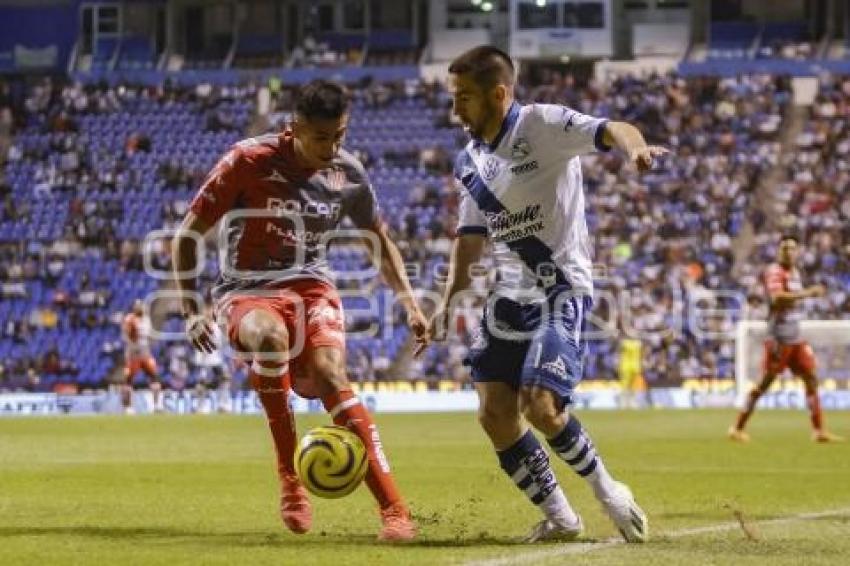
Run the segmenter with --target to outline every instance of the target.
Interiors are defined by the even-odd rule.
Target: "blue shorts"
[[[569,295],[561,289],[551,291],[545,303],[521,304],[505,298],[500,298],[488,304],[481,326],[465,362],[471,369],[473,382],[504,382],[517,389],[522,386],[539,386],[557,394],[565,405],[571,403],[573,392],[583,375],[583,363],[586,347],[582,334],[585,328],[586,314],[592,309],[592,297],[585,295]]]

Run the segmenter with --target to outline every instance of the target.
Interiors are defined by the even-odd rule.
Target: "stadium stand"
[[[150,39],[146,37],[134,36],[126,36],[121,39],[119,55],[117,66],[117,70],[146,70],[153,69],[156,64],[156,56]]]
[[[747,22],[713,22],[710,28],[708,58],[713,59],[744,59],[750,57],[750,53],[759,35],[759,25]]]
[[[95,44],[92,54],[90,70],[107,70],[111,69],[118,51],[120,44],[120,40],[115,37],[105,37],[99,39]]]
[[[283,62],[283,37],[275,34],[264,35],[243,33],[238,38],[235,55],[234,65],[241,68],[259,68],[280,67]]]
[[[850,197],[845,189],[850,178],[846,165],[847,156],[850,151],[850,130],[846,121],[850,112],[850,80],[846,77],[822,77],[818,95],[801,131],[794,141],[794,149],[783,164],[785,172],[783,182],[776,187],[779,198],[786,206],[787,213],[774,225],[773,230],[765,230],[758,237],[757,245],[753,252],[752,263],[770,261],[776,240],[782,232],[796,233],[807,245],[800,266],[804,279],[812,284],[819,283],[826,287],[828,293],[822,298],[807,300],[807,312],[814,319],[836,319],[850,311],[850,203]],[[757,283],[750,277],[748,288],[751,297],[758,296]],[[766,307],[756,302],[760,312]]]
[[[131,85],[84,85],[43,80],[30,84],[4,84],[2,109],[9,135],[0,182],[3,204],[0,226],[0,320],[5,321],[0,340],[1,390],[49,390],[70,385],[81,389],[106,386],[121,357],[118,321],[134,300],[161,286],[143,272],[141,243],[148,231],[177,224],[203,175],[230,144],[243,137],[253,117],[257,85],[139,87]],[[682,304],[698,299],[702,290],[736,289],[755,296],[759,282],[751,270],[733,279],[731,241],[747,221],[758,223],[750,199],[762,172],[778,163],[778,136],[790,99],[787,79],[760,75],[725,79],[668,75],[637,79],[623,76],[609,84],[578,84],[571,76],[553,73],[520,88],[521,99],[565,103],[585,112],[638,121],[651,141],[672,147],[675,158],[640,182],[616,154],[585,158],[588,218],[595,242],[600,295],[621,296],[630,288],[629,325],[654,332],[648,344],[647,381],[660,385],[689,379],[732,376],[733,342],[688,332],[680,322]],[[440,269],[447,260],[456,217],[457,190],[450,173],[453,156],[467,139],[451,120],[448,94],[438,85],[410,79],[400,81],[361,83],[357,88],[347,144],[367,165],[385,216],[407,261],[415,267],[414,287],[440,289]],[[330,255],[341,289],[360,289],[362,298],[344,297],[350,333],[378,327],[377,335],[351,334],[348,360],[352,378],[362,381],[406,377],[431,383],[449,377],[464,385],[468,380],[461,358],[477,324],[478,301],[470,300],[455,321],[458,339],[430,349],[421,360],[409,360],[409,337],[387,290],[366,271],[367,259],[359,247],[335,245]],[[846,130],[825,127],[835,114],[843,116],[850,105],[850,86],[838,79],[824,87],[806,132],[812,140],[789,165],[791,206],[805,210],[805,233],[823,281],[836,291],[818,307],[818,317],[836,317],[847,305],[850,270],[847,260],[849,201],[838,192],[839,182],[811,187],[811,169],[844,179],[841,157],[850,145]],[[615,376],[615,341],[604,339],[591,341],[586,371],[591,378],[608,379]],[[283,86],[272,93],[276,114],[286,116],[293,92]],[[709,330],[728,331],[738,315],[727,314],[704,321]],[[166,381],[183,388],[195,377],[172,376],[171,363],[161,363]],[[168,246],[153,247],[153,266],[168,270]],[[156,344],[157,356],[188,355],[170,343]],[[180,332],[180,320],[162,312],[162,330]],[[365,314],[362,289],[379,304],[377,314]],[[208,286],[216,274],[216,260],[210,256],[202,279]],[[768,251],[768,239],[760,237],[754,259],[762,261]],[[601,298],[596,307],[601,317],[617,306]],[[474,285],[485,288],[483,276]]]

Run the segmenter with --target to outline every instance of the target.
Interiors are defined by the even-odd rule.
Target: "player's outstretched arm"
[[[795,302],[806,298],[815,297],[820,297],[824,295],[827,289],[822,285],[814,285],[799,291],[776,291],[769,294],[772,306],[783,308],[792,306]]]
[[[372,258],[380,272],[384,280],[394,292],[404,308],[407,315],[408,324],[419,342],[426,340],[427,322],[415,298],[407,275],[402,257],[396,245],[390,238],[383,224],[372,230],[376,237],[379,244],[379,249],[377,254],[370,249]],[[370,248],[372,243],[367,237],[363,242]]]
[[[186,216],[179,227],[172,241],[172,260],[174,278],[181,295],[181,307],[183,316],[186,321],[186,328],[194,348],[209,353],[216,349],[213,330],[211,325],[202,312],[203,305],[198,304],[191,296],[197,289],[197,278],[186,275],[194,272],[197,264],[197,240],[205,235],[211,227],[191,210]]]
[[[432,317],[428,326],[428,338],[435,340],[444,340],[447,335],[448,321],[454,298],[457,294],[469,287],[471,280],[470,270],[471,266],[479,261],[483,253],[486,242],[486,236],[474,234],[465,234],[459,236],[454,240],[451,252],[449,268],[445,289],[441,303]],[[418,346],[414,355],[419,355],[427,347],[427,342]]]
[[[616,147],[625,153],[630,161],[635,165],[640,172],[646,172],[652,168],[655,158],[665,155],[669,150],[659,146],[648,145],[640,131],[634,125],[624,122],[610,121],[605,124],[603,140],[606,145]]]

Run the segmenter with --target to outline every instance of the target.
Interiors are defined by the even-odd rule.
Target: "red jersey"
[[[781,343],[798,343],[802,341],[799,322],[804,317],[796,301],[789,306],[778,307],[772,301],[768,318],[768,327],[769,335]],[[795,268],[787,269],[775,262],[767,268],[764,275],[765,288],[771,301],[776,294],[783,292],[797,292],[803,289],[799,271]]]
[[[278,288],[300,279],[316,279],[333,284],[333,278],[326,259],[326,246],[329,236],[348,217],[357,228],[376,230],[380,222],[376,198],[362,164],[347,151],[341,149],[329,168],[318,170],[307,169],[299,163],[294,150],[292,132],[287,131],[244,140],[235,144],[210,173],[190,205],[190,209],[211,227],[226,215],[227,224],[221,227],[219,246],[226,246],[227,257],[212,293],[217,300],[228,291],[257,288]]]
[[[150,346],[149,342],[150,326],[148,320],[144,317],[139,317],[133,313],[129,313],[124,318],[122,324],[122,334],[125,344],[125,353],[127,358],[136,357],[144,357],[150,355]]]

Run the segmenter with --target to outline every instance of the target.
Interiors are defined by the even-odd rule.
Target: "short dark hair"
[[[510,56],[500,49],[487,45],[482,45],[466,51],[451,62],[448,69],[449,73],[458,74],[470,74],[474,82],[481,87],[488,88],[501,84],[509,87],[514,85],[515,68]]]
[[[347,89],[341,84],[331,81],[319,79],[310,82],[299,90],[295,106],[295,113],[308,120],[319,119],[330,120],[339,118],[348,112],[350,103],[350,95]]]
[[[780,243],[787,240],[791,240],[795,242],[795,243],[799,245],[800,244],[800,240],[798,236],[796,234],[792,233],[783,233],[780,238]]]

